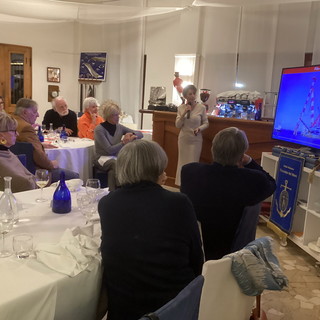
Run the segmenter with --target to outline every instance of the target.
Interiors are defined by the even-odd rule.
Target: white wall
[[[38,122],[42,120],[44,113],[51,105],[48,101],[48,85],[59,85],[61,94],[67,99],[71,109],[78,110],[77,66],[79,65],[78,58],[74,48],[75,42],[75,27],[73,23],[41,24],[36,24],[4,23],[0,22],[0,29],[6,32],[1,32],[0,41],[2,43],[21,45],[32,47],[32,98],[38,102],[40,115]],[[47,67],[59,67],[61,70],[61,83],[47,83]]]
[[[32,47],[33,53],[33,98],[40,104],[40,121],[50,105],[47,100],[48,83],[46,79],[46,68],[49,66],[61,68],[61,83],[59,83],[61,94],[67,98],[71,109],[79,110],[79,94],[78,73],[80,52],[91,51],[106,51],[108,55],[107,81],[97,85],[97,97],[99,101],[110,98],[119,102],[124,111],[132,115],[136,123],[139,123],[139,110],[142,104],[141,97],[142,84],[141,69],[143,54],[147,54],[144,106],[147,108],[151,86],[165,86],[167,90],[167,103],[171,102],[174,67],[174,55],[179,54],[197,53],[200,57],[199,81],[195,84],[200,88],[204,87],[213,90],[209,103],[212,107],[215,102],[215,95],[220,92],[233,89],[236,78],[236,68],[237,54],[239,52],[238,81],[245,83],[248,90],[256,90],[262,92],[272,90],[277,91],[282,67],[303,65],[305,52],[314,51],[313,62],[320,63],[320,7],[318,3],[293,3],[293,4],[253,6],[245,8],[241,11],[240,7],[221,8],[217,7],[194,7],[174,13],[137,20],[129,23],[119,23],[100,25],[93,25],[73,23],[50,23],[46,24],[8,23],[0,22],[0,42],[28,46]],[[152,128],[151,116],[145,116],[144,128]]]

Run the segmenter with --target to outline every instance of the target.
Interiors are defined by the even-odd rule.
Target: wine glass
[[[86,224],[88,224],[93,215],[93,214],[97,212],[97,205],[95,201],[92,197],[92,196],[86,193],[82,192],[78,192],[77,195],[77,201],[78,207],[83,215],[85,216],[86,220]]]
[[[0,253],[0,258],[6,257],[10,256],[13,253],[5,249],[5,234],[12,230],[14,222],[14,213],[13,209],[9,203],[5,206],[0,207],[0,232],[2,235],[2,245]]]
[[[100,180],[98,179],[88,179],[86,183],[86,190],[87,194],[91,196],[94,201],[96,200],[97,196],[100,192],[101,187]]]
[[[48,184],[49,180],[49,174],[48,170],[42,169],[37,169],[35,173],[36,184],[37,184],[40,189],[41,187],[41,197],[36,199],[36,202],[44,202],[48,200],[45,198],[43,198],[43,188]]]

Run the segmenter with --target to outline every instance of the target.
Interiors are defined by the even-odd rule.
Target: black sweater
[[[157,184],[150,182],[141,182],[141,183],[125,186],[113,192],[100,200],[98,208],[101,220],[102,236],[101,250],[104,267],[104,273],[103,284],[107,287],[109,304],[108,305],[108,319],[116,320],[136,320],[146,313],[154,311],[176,296],[188,283],[201,273],[203,258],[199,232],[195,214],[189,199],[184,194],[167,191]]]
[[[275,180],[256,163],[252,160],[248,165],[243,168],[239,168],[235,166],[223,166],[217,163],[210,164],[198,163],[193,163],[183,166],[181,174],[181,192],[185,193],[191,200],[196,211],[197,217],[201,224],[205,256],[206,260],[219,259],[230,252],[232,243],[245,206],[250,206],[259,203],[274,193],[276,186]]]
[[[65,124],[66,128],[70,129],[73,131],[71,135],[71,136],[76,137],[78,136],[77,117],[75,112],[69,109],[69,111],[68,115],[64,116],[61,117],[58,113],[52,109],[46,111],[42,124],[46,124],[46,129],[49,129],[50,125],[50,123],[53,123],[53,129],[56,129],[63,126]]]

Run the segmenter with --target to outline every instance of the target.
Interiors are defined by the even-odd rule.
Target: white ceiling
[[[165,14],[187,9],[193,6],[209,6],[213,7],[230,6],[240,6],[274,4],[300,2],[312,2],[309,0],[0,0],[0,21],[3,21],[16,23],[20,22],[25,23],[29,22],[36,23],[70,21],[76,21],[84,23],[108,23],[133,20],[137,18],[155,15]]]

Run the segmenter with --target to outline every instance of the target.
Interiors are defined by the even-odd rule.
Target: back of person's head
[[[15,112],[16,115],[20,115],[23,111],[24,109],[28,109],[34,107],[34,106],[38,106],[37,102],[31,99],[24,98],[20,98],[17,102]]]
[[[218,132],[215,136],[212,142],[212,148],[211,150],[214,162],[216,162],[224,166],[234,166],[239,164],[244,154],[247,150],[249,145],[245,132],[235,127],[229,127]]]
[[[96,99],[92,97],[88,97],[84,99],[83,104],[83,109],[84,111],[89,108],[89,107],[94,105],[98,107],[99,107],[99,103],[98,103],[97,99]]]
[[[104,119],[105,120],[109,119],[111,116],[118,113],[119,115],[121,112],[121,110],[118,104],[114,101],[110,99],[105,101],[104,101],[100,107],[102,116]]]
[[[184,88],[182,93],[184,98],[188,97],[187,96],[187,94],[190,90],[194,92],[195,95],[197,91],[197,88],[193,85],[188,85],[185,87]]]
[[[5,132],[13,130],[16,130],[17,126],[17,122],[11,115],[4,113],[0,113],[0,132]]]
[[[165,152],[158,143],[152,141],[142,140],[135,140],[125,145],[120,151],[116,163],[116,174],[120,185],[136,183],[143,181],[149,181],[157,183],[159,177],[164,171],[167,166],[168,159]]]

